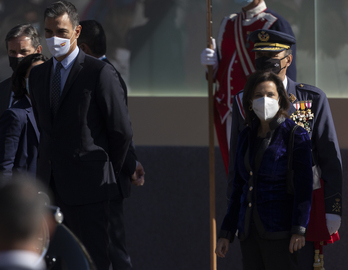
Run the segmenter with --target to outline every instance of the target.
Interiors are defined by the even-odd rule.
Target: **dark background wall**
[[[196,270],[210,270],[210,261],[209,248],[210,242],[209,213],[208,147],[195,147],[137,146],[138,158],[144,166],[146,173],[146,184],[142,187],[134,187],[130,198],[125,201],[125,220],[128,248],[132,258],[134,270]],[[345,214],[340,231],[341,240],[324,248],[325,269],[347,269],[348,261],[347,251],[348,247],[348,236],[346,231],[347,217]],[[225,197],[226,183],[226,178],[219,150],[216,147],[216,212],[217,228],[219,228],[226,211],[226,201]],[[227,257],[223,259],[218,258],[218,270],[242,270],[241,255],[237,239],[230,247]],[[342,150],[343,168],[346,172],[348,157],[348,150]],[[344,175],[343,188],[343,194],[347,194],[348,185],[345,184],[348,176]],[[347,207],[347,201],[343,199],[343,212]]]

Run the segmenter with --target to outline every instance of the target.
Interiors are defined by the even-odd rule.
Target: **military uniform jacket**
[[[294,36],[290,25],[283,17],[267,8],[265,3],[263,2],[255,8],[246,12],[242,12],[233,14],[224,18],[221,24],[217,41],[217,45],[219,58],[219,66],[215,77],[216,81],[215,102],[215,106],[221,119],[222,124],[232,109],[233,96],[243,89],[249,75],[255,72],[254,64],[255,54],[251,51],[254,46],[252,42],[248,40],[248,35],[252,32],[258,29],[271,29],[283,32]],[[294,62],[296,58],[296,46],[292,46],[294,63],[289,67],[287,75],[296,80],[296,63]]]
[[[306,125],[312,145],[313,163],[319,167],[319,177],[314,175],[314,179],[323,179],[324,183],[325,205],[325,212],[335,214],[341,215],[342,199],[342,171],[341,156],[335,128],[328,100],[325,93],[318,88],[310,85],[296,83],[288,77],[287,92],[290,98],[290,108],[288,112],[290,116],[296,111],[298,106],[305,106],[305,111],[308,111],[307,105],[310,108],[312,115],[311,119],[300,121]],[[239,92],[234,101],[235,110],[233,110],[232,117],[231,145],[227,197],[228,199],[232,191],[232,186],[234,171],[233,165],[235,160],[235,156],[237,144],[238,133],[242,131],[245,127],[243,114],[242,99],[243,92]],[[293,120],[299,122],[298,118]],[[314,183],[314,187],[319,183]]]
[[[259,119],[255,120],[252,128],[247,128],[240,132],[236,157],[234,176],[233,189],[228,210],[221,227],[221,232],[226,231],[233,235],[238,230],[241,241],[248,236],[250,223],[254,222],[261,237],[268,239],[281,239],[289,237],[291,233],[304,235],[309,218],[312,195],[312,180],[311,145],[308,133],[302,128],[297,128],[294,135],[293,164],[294,178],[293,176],[294,190],[293,195],[287,193],[287,169],[288,155],[287,148],[290,135],[295,123],[287,118],[282,117],[270,123],[271,131],[266,138],[262,140],[256,136],[259,125]]]

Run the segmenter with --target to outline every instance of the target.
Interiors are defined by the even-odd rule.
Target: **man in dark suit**
[[[66,1],[57,1],[46,9],[44,15],[45,34],[48,48],[54,57],[42,65],[32,69],[29,78],[29,86],[32,97],[33,107],[40,133],[40,141],[37,168],[37,175],[46,185],[50,185],[54,194],[56,203],[62,210],[67,226],[73,231],[86,247],[96,265],[99,270],[108,270],[110,263],[108,252],[109,237],[107,228],[109,221],[109,209],[110,201],[120,198],[119,176],[129,145],[132,139],[132,131],[123,91],[120,81],[113,67],[106,63],[87,55],[77,47],[76,41],[80,34],[81,28],[77,11],[74,5]]]
[[[37,252],[36,247],[38,247],[38,239],[41,227],[44,221],[43,218],[48,214],[41,197],[38,196],[38,192],[43,190],[32,183],[36,180],[25,177],[15,181],[11,181],[4,186],[0,188],[0,217],[1,221],[0,226],[0,270],[41,270],[46,269],[45,263]]]
[[[128,150],[125,161],[120,174],[119,180],[123,187],[122,191],[122,195],[118,200],[114,200],[110,205],[110,224],[109,228],[110,242],[109,252],[110,250],[110,258],[114,269],[120,269],[127,270],[132,268],[131,261],[126,248],[124,224],[123,219],[123,199],[129,197],[130,193],[130,183],[131,183],[137,186],[143,185],[144,181],[144,170],[141,164],[137,159],[133,142],[132,142]],[[97,58],[111,65],[112,65],[106,57],[106,36],[103,28],[101,24],[94,20],[80,21],[82,29],[79,39],[77,41],[79,48],[87,54]],[[127,103],[127,87],[118,71],[115,69],[121,83]]]
[[[31,104],[29,92],[26,82],[32,67],[40,64],[49,59],[41,54],[32,54],[25,57],[18,66],[12,77],[12,88],[14,95],[13,97],[16,102],[10,108],[6,110],[0,118],[0,185],[11,180],[18,173],[35,176],[39,141],[40,135],[36,124],[34,115]]]
[[[37,53],[41,53],[42,49],[38,32],[32,25],[28,24],[20,24],[11,29],[7,34],[5,39],[9,60],[10,66],[14,72],[15,70],[21,60],[27,55]],[[0,82],[0,117],[4,111],[12,105],[12,93],[11,95],[12,88],[11,77]]]

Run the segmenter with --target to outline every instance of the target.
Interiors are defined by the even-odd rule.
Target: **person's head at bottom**
[[[39,196],[38,192],[43,190],[39,185],[35,184],[35,180],[25,176],[20,176],[0,187],[0,265],[6,260],[8,264],[13,264],[8,266],[32,267],[29,269],[44,269],[44,263],[40,258],[40,241],[42,241],[42,229],[45,223],[45,219],[47,214],[47,209],[43,197]]]

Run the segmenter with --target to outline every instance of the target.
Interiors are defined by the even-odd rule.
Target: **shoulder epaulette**
[[[322,90],[315,86],[301,83],[298,83],[296,86],[297,89],[300,90],[310,91],[320,95],[325,94]]]
[[[323,91],[321,90],[317,87],[313,85],[301,83],[298,83],[296,86],[297,89],[301,90],[301,89],[309,91],[318,92],[316,93],[320,93]]]

